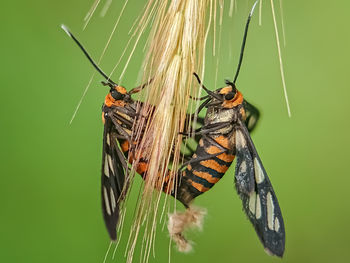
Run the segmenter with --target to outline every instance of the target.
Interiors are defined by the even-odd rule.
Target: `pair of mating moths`
[[[162,190],[176,198],[191,212],[191,202],[201,194],[207,191],[223,177],[236,156],[235,179],[235,186],[243,204],[243,209],[255,230],[266,251],[270,254],[282,257],[284,252],[285,242],[285,232],[283,219],[276,195],[250,136],[250,132],[255,126],[259,116],[259,111],[244,99],[242,93],[237,90],[235,85],[242,61],[246,37],[251,16],[255,5],[249,15],[245,30],[239,63],[233,82],[226,81],[226,86],[213,91],[208,90],[201,82],[198,76],[194,74],[201,86],[209,94],[202,98],[203,102],[196,113],[207,107],[204,123],[200,129],[190,132],[199,138],[198,145],[191,158],[187,161],[184,169],[180,169],[177,174],[176,186],[165,180]],[[109,86],[110,90],[105,99],[102,116],[104,124],[101,189],[103,217],[111,239],[116,241],[117,237],[116,229],[119,218],[119,204],[124,198],[128,184],[125,177],[128,172],[128,161],[132,162],[134,140],[130,135],[134,122],[139,116],[137,102],[132,99],[131,95],[141,90],[146,84],[127,92],[125,88],[116,84],[98,67],[78,41],[65,26],[61,26],[66,32],[79,46],[97,70],[107,79],[103,84]],[[147,170],[147,160],[141,159],[136,166],[136,172],[143,176]],[[182,230],[169,230],[176,242],[186,242],[182,234]]]

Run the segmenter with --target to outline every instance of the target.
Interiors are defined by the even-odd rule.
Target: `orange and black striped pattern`
[[[193,159],[200,158],[205,160],[191,163],[187,165],[187,169],[182,173],[182,178],[184,179],[193,187],[194,197],[209,190],[216,183],[221,179],[230,166],[233,161],[235,157],[233,154],[221,153],[223,151],[219,147],[214,145],[210,142],[206,140],[201,139],[197,148],[196,153],[193,155]],[[219,144],[227,149],[228,143],[229,145],[228,138],[222,135],[220,135],[213,139]]]
[[[180,182],[176,194],[176,198],[180,200],[187,207],[191,201],[199,195],[209,190],[223,177],[235,158],[235,136],[233,132],[233,125],[228,124],[225,128],[219,128],[208,133],[200,139],[197,148],[185,170],[181,172]],[[226,94],[233,93],[232,97],[228,99],[223,99],[220,103],[220,111],[213,111],[213,107],[209,107],[207,113],[205,120],[205,126],[217,124],[221,122],[232,122],[238,112],[245,119],[244,109],[242,105],[243,101],[243,96],[239,91],[233,90],[233,86],[228,86],[218,90],[217,94],[224,98]]]

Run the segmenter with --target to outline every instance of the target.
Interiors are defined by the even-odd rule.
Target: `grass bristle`
[[[147,15],[153,15],[155,19],[151,31],[148,50],[145,61],[143,83],[152,78],[152,83],[146,88],[146,106],[141,110],[141,114],[146,114],[149,110],[147,104],[157,106],[152,119],[148,124],[143,137],[137,148],[143,154],[139,157],[149,160],[149,166],[142,194],[140,198],[138,215],[134,223],[127,262],[131,262],[132,257],[141,223],[145,222],[147,240],[144,246],[144,260],[147,261],[152,246],[151,242],[154,238],[161,192],[154,190],[161,188],[162,180],[168,173],[169,156],[174,155],[174,163],[170,177],[174,182],[180,160],[180,146],[183,138],[178,134],[183,131],[186,115],[190,102],[190,94],[198,94],[198,85],[193,85],[193,72],[201,73],[206,36],[206,15],[208,11],[209,0],[199,1],[195,0],[173,1],[161,0],[157,1],[149,0],[146,10],[155,10],[153,14],[148,14],[141,18],[141,22],[146,20]],[[140,131],[141,123],[135,127],[135,132]]]

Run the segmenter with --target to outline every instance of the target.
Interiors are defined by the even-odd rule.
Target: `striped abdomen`
[[[130,144],[127,140],[119,139],[119,142],[124,155],[128,160],[129,163],[133,165],[136,172],[141,175],[141,177],[145,180],[147,176],[147,171],[149,167],[148,161],[145,159],[141,157],[136,164],[135,162],[134,164],[135,158],[134,159],[135,154],[135,151],[129,152],[130,148]],[[174,174],[172,177],[169,170],[165,175],[161,175],[160,171],[159,173],[158,171],[157,179],[154,183],[154,187],[159,190],[162,191],[167,194],[173,194],[173,187],[175,178]],[[134,146],[138,143],[134,142]]]
[[[206,140],[201,139],[195,153],[192,158],[190,164],[188,164],[186,169],[182,173],[181,181],[178,187],[177,194],[177,199],[181,201],[186,207],[190,202],[190,201],[199,195],[207,191],[217,183],[221,179],[232,163],[235,157],[232,151],[228,150],[229,153],[222,153],[224,150],[220,148],[215,144]],[[218,144],[227,149],[233,149],[232,144],[233,146],[232,139],[226,135],[215,135],[211,136],[216,142]]]

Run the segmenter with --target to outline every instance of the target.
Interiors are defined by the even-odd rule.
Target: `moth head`
[[[235,84],[231,82],[228,80],[225,81],[226,85],[225,87],[220,89],[219,93],[223,95],[224,99],[224,101],[231,101],[235,98],[237,94],[237,90]]]
[[[224,86],[226,87],[220,89],[218,92],[222,97],[223,98],[222,107],[227,108],[232,108],[242,103],[243,99],[243,97],[241,93],[237,90],[235,84],[227,80],[225,82],[227,86]]]
[[[114,100],[115,98],[116,102],[118,100],[123,100],[127,97],[127,93],[126,89],[122,86],[117,85],[115,86],[110,89],[110,93]]]
[[[109,86],[110,88],[109,94],[106,96],[106,100],[108,99],[109,101],[109,105],[110,103],[115,104],[113,103],[118,102],[125,101],[126,102],[130,100],[130,95],[123,86],[109,82],[106,82],[102,81],[101,83],[105,86]]]
[[[111,83],[107,83],[101,82],[104,84],[102,85],[106,85],[110,86],[110,90],[105,99],[105,105],[108,107],[115,106],[119,106],[123,107],[127,103],[130,101],[130,95],[123,86],[120,86],[116,84],[114,85],[109,84]]]

